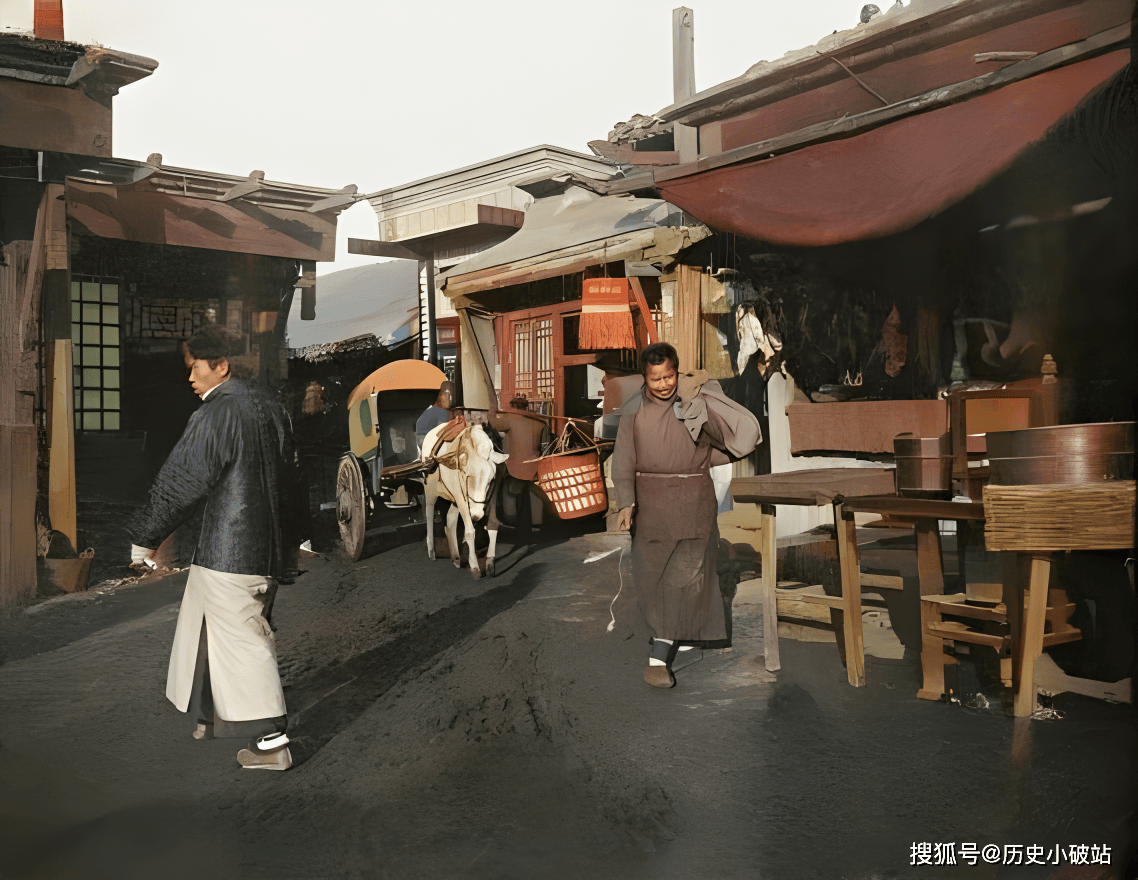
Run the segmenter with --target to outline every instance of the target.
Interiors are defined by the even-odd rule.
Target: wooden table
[[[984,520],[984,505],[977,502],[957,502],[892,495],[882,495],[845,499],[835,504],[839,564],[846,623],[846,658],[849,683],[856,687],[864,685],[863,639],[860,614],[861,592],[861,577],[853,514],[858,512],[888,515],[896,521],[913,522],[916,542],[920,596],[944,594],[944,578],[939,520],[980,521]],[[943,651],[943,641],[922,633],[922,651]]]
[[[761,544],[764,635],[764,660],[767,671],[777,671],[780,667],[777,614],[777,562],[775,505],[815,506],[834,505],[837,500],[860,495],[873,495],[893,491],[893,470],[889,468],[855,468],[849,467],[794,471],[785,473],[736,478],[731,481],[731,492],[734,502],[758,504]],[[861,619],[859,603],[856,618],[857,645],[861,646]],[[842,630],[848,635],[851,631],[850,614],[845,613]]]
[[[1035,702],[1035,665],[1044,647],[1050,574],[1054,552],[1074,550],[1132,549],[1135,521],[1135,481],[1076,484],[984,487],[986,525],[985,544],[991,550],[1018,552],[1020,560],[1031,560],[1026,578],[1020,569],[1015,575],[1015,593],[1026,598],[1008,606],[1008,617],[1013,643],[1014,715],[1021,718],[1033,714]],[[1022,606],[1022,623],[1018,617]]]

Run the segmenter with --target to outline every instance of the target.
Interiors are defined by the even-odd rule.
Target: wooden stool
[[[965,594],[922,596],[921,601],[922,663],[922,687],[916,695],[921,699],[938,700],[944,695],[944,667],[959,662],[945,651],[946,643],[960,642],[993,648],[999,658],[1002,684],[1010,688],[1016,680],[1012,650],[1013,638],[1013,623],[1009,622],[1007,611],[1010,603],[1025,602],[1016,595],[1013,575],[1004,586],[987,584],[967,585]],[[1074,608],[1063,590],[1051,587],[1048,592],[1042,639],[1042,648],[1077,640],[1082,637],[1080,630],[1070,625],[1069,620]],[[993,586],[1003,594],[1002,601],[993,601],[1001,597],[993,594]],[[1033,619],[1021,607],[1021,620]]]
[[[781,622],[796,626],[834,631],[842,663],[849,671],[852,683],[855,675],[864,681],[864,648],[861,636],[861,613],[886,607],[882,598],[863,598],[857,612],[847,622],[848,604],[843,597],[827,595],[822,585],[809,585],[777,579],[777,549],[779,545],[789,546],[805,536],[795,536],[785,539],[775,539],[775,516],[773,505],[736,503],[736,510],[718,515],[720,537],[732,544],[746,544],[762,561],[759,581],[763,606],[765,667],[772,672],[780,668],[777,640]],[[896,575],[863,573],[859,578],[860,593],[880,593],[881,590],[903,590],[903,579]],[[823,536],[807,536],[812,540],[831,540]],[[746,589],[745,582],[739,585],[740,590]]]

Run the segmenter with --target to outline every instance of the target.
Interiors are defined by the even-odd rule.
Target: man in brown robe
[[[726,397],[715,380],[702,371],[680,375],[677,351],[668,343],[654,343],[640,354],[644,387],[623,403],[611,470],[618,506],[617,530],[628,531],[635,522],[632,545],[634,582],[639,605],[655,636],[644,680],[657,687],[672,687],[676,683],[670,667],[679,642],[726,639],[726,624],[715,564],[718,547],[717,504],[709,468],[749,454],[761,439],[758,421],[748,410]]]

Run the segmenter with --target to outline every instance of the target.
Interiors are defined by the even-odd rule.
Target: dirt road
[[[1070,696],[1063,721],[1014,722],[998,708],[968,710],[918,700],[916,659],[867,661],[867,688],[850,689],[833,645],[782,641],[783,670],[764,671],[759,606],[735,605],[733,649],[681,654],[675,690],[653,690],[641,678],[648,642],[629,585],[629,561],[613,538],[583,535],[501,558],[497,578],[476,580],[443,560],[427,561],[419,529],[393,530],[371,543],[358,564],[334,555],[311,559],[310,570],[279,593],[274,619],[298,766],[285,773],[252,773],[236,765],[236,740],[192,741],[192,722],[163,699],[166,669],[183,575],[53,600],[0,625],[0,876],[16,878],[297,878],[693,878],[1050,877],[1057,866],[911,866],[913,843],[1111,845],[1116,877],[1133,827],[1136,784],[1134,717],[1130,709]]]

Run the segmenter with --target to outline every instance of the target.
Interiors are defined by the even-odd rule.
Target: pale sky
[[[543,4],[533,0],[384,2],[272,0],[63,0],[66,38],[150,57],[160,62],[153,75],[124,89],[115,100],[114,155],[136,160],[158,151],[166,164],[243,175],[260,168],[269,179],[332,188],[354,183],[366,194],[544,143],[588,154],[588,140],[603,139],[615,124],[637,113],[651,114],[671,103],[671,12],[676,0],[579,0],[570,4]],[[830,32],[855,26],[864,0],[803,0],[799,2],[689,0],[694,13],[696,84],[702,90],[741,74],[751,65],[815,43]],[[362,201],[340,215],[337,260],[317,265],[320,274],[375,261],[346,254],[347,237],[376,238],[378,225],[370,205]],[[0,0],[0,29],[31,30],[34,0]]]

